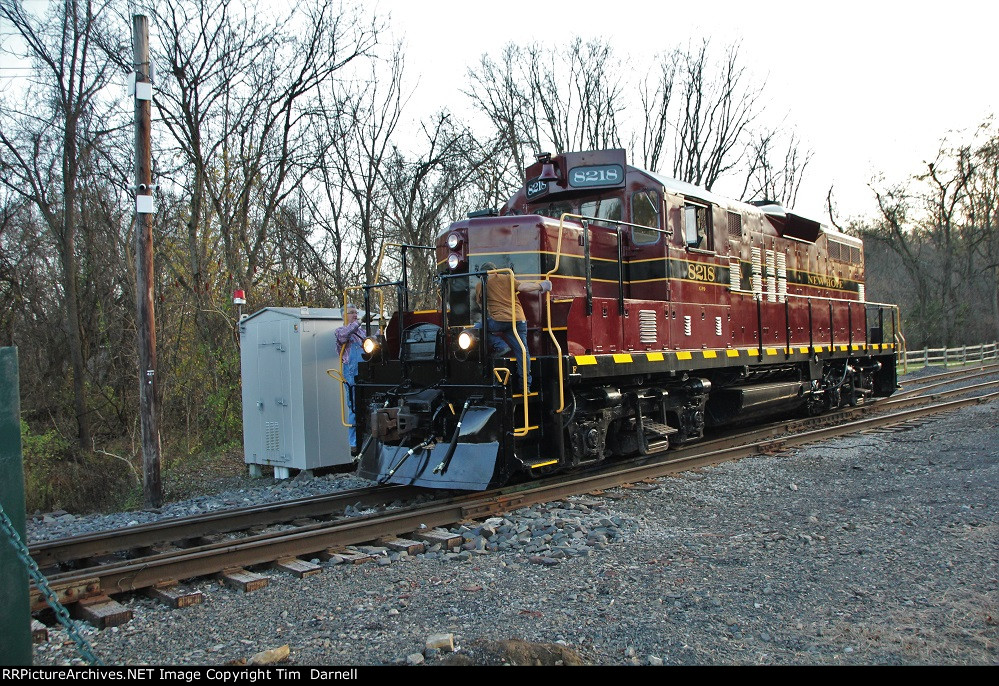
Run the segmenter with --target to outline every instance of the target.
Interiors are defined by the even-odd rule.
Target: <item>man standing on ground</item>
[[[352,304],[347,304],[344,310],[344,325],[335,330],[335,336],[343,365],[343,375],[346,386],[347,412],[347,420],[350,425],[349,432],[349,439],[352,455],[358,455],[358,447],[356,437],[354,402],[354,383],[362,353],[363,336],[356,306]]]

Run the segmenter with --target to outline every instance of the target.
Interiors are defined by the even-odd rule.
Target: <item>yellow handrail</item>
[[[332,369],[325,370],[328,376],[340,383],[341,409],[341,421],[344,426],[349,428],[356,425],[347,422],[346,415],[346,387],[347,383],[343,371],[343,354],[347,344],[344,344],[339,350],[340,370]]]
[[[564,411],[565,405],[564,372],[563,368],[562,349],[552,329],[551,312],[551,291],[548,290],[546,300],[546,320],[548,332],[557,352],[557,359],[559,390],[559,407],[554,412],[559,415]],[[550,281],[552,276],[559,270],[561,250],[563,237],[564,221],[566,217],[571,215],[565,213],[560,216],[559,228],[554,265],[552,269],[545,274],[545,280]]]
[[[497,275],[502,273],[509,275],[509,282],[511,302],[511,320],[512,332],[516,339],[521,352],[522,366],[521,372],[523,391],[524,427],[514,429],[514,436],[519,437],[527,435],[530,430],[528,401],[529,397],[529,388],[528,381],[530,360],[525,343],[520,337],[517,331],[516,312],[517,308],[516,281],[512,268],[502,268],[486,271],[487,275]],[[485,334],[483,344],[488,345],[488,321],[483,328]],[[488,319],[488,313],[483,313],[484,318]]]
[[[907,373],[907,344],[904,335],[902,331],[900,311],[898,307],[894,307],[893,317],[895,320],[895,326],[894,339],[897,343],[901,339],[901,350],[900,354],[903,365],[903,374]],[[896,354],[898,355],[900,351],[896,350]]]

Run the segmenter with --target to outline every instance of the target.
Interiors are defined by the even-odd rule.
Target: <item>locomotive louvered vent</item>
[[[728,235],[732,238],[737,239],[741,239],[742,233],[742,217],[739,213],[733,212],[728,212],[727,219]]]
[[[776,257],[775,252],[771,250],[766,250],[766,272],[767,294],[767,301],[772,303],[777,301]]]
[[[763,289],[762,264],[762,249],[758,247],[752,247],[752,273],[751,277],[753,294],[756,300],[761,300]]]
[[[691,316],[684,316],[684,332],[686,336],[692,336],[692,323]]]
[[[780,252],[776,254],[777,280],[777,296],[778,302],[785,303],[787,295],[787,280],[786,257],[785,253]]]
[[[280,450],[280,439],[279,422],[265,422],[265,450],[269,452]]]
[[[741,261],[734,259],[730,261],[729,267],[730,285],[732,291],[739,291],[741,288]]]
[[[640,343],[653,344],[658,342],[656,310],[639,310],[639,323]]]
[[[717,336],[721,336],[723,329],[722,321],[722,317],[716,315],[715,320],[715,332]]]
[[[850,247],[837,241],[829,240],[829,257],[834,260],[841,261],[849,261],[850,257]]]
[[[858,284],[858,298],[860,302],[866,302],[865,292],[865,288],[864,284]]]
[[[850,252],[850,259],[851,263],[860,265],[862,261],[862,250],[857,247],[851,247]]]

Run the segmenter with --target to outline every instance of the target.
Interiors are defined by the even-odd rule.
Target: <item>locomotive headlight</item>
[[[459,255],[455,253],[451,253],[448,257],[447,263],[449,268],[453,270],[459,266],[461,259]],[[449,240],[450,243],[450,237]]]
[[[367,361],[377,360],[379,358],[382,348],[382,339],[380,335],[366,337],[362,343],[363,358]]]
[[[466,361],[474,352],[478,343],[478,331],[473,328],[467,328],[460,332],[456,339],[457,347],[454,351],[455,358],[460,361]]]
[[[454,250],[457,248],[461,241],[460,236],[456,233],[451,233],[447,239],[447,244],[449,249]]]
[[[477,338],[473,330],[465,330],[460,333],[458,337],[458,345],[461,350],[466,351],[470,350],[474,346]]]

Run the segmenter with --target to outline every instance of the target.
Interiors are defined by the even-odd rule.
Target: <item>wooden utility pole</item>
[[[143,460],[143,488],[145,504],[149,507],[159,507],[162,503],[162,492],[158,424],[156,408],[156,343],[153,289],[153,258],[152,231],[154,208],[151,161],[151,110],[152,90],[149,59],[148,18],[142,15],[133,15],[133,58],[135,70],[135,167],[136,199],[135,257],[136,263],[137,337],[140,391],[140,417]]]

